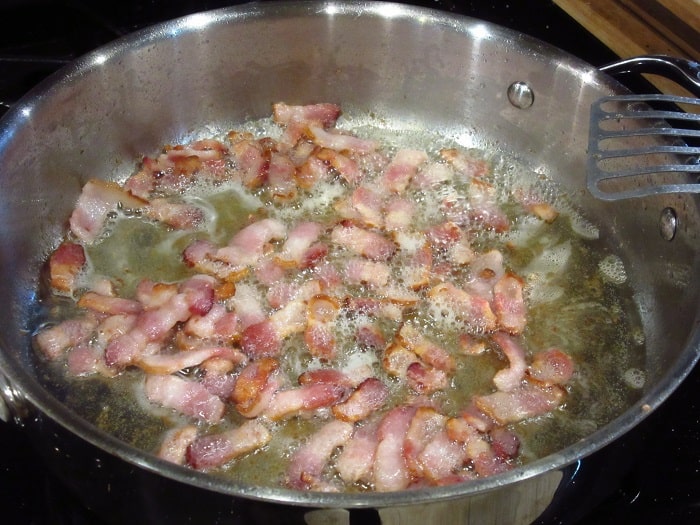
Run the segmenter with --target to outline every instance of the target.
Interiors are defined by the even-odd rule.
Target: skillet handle
[[[27,416],[28,411],[24,397],[15,389],[7,379],[4,374],[0,370],[0,420],[9,423],[11,420],[19,426],[22,426],[24,420]]]
[[[649,55],[625,59],[608,64],[599,68],[600,71],[613,75],[634,73],[639,74],[654,74],[663,76],[674,81],[700,99],[700,63],[695,61],[662,55]]]

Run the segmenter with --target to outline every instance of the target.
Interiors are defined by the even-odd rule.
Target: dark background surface
[[[620,480],[599,488],[603,499],[594,505],[577,509],[572,519],[561,512],[542,521],[542,525],[572,523],[587,525],[672,523],[682,525],[700,522],[700,367],[696,368],[679,389],[631,435],[624,438],[636,452],[633,465]],[[44,77],[92,49],[142,27],[195,12],[241,3],[229,1],[137,0],[0,1],[0,105],[7,108]],[[91,514],[40,461],[21,429],[0,422],[0,523],[7,525],[66,525],[103,524],[102,518]],[[477,17],[538,37],[596,65],[602,65],[615,59],[615,55],[551,2],[509,1],[492,0],[487,2],[427,0],[404,2]],[[597,465],[594,457],[583,462],[581,472],[614,469],[615,465]]]

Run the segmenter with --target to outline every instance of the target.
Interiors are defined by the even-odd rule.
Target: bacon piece
[[[493,186],[480,179],[474,179],[469,186],[469,217],[472,223],[476,223],[483,228],[487,228],[499,233],[507,231],[510,227],[510,223],[507,216],[500,207],[497,201],[496,191]]]
[[[525,359],[525,351],[519,343],[512,337],[502,332],[498,332],[493,335],[493,339],[499,346],[509,361],[509,367],[498,371],[494,376],[493,381],[497,388],[502,391],[510,391],[515,389],[521,384],[524,377],[527,366]]]
[[[297,170],[295,175],[297,184],[300,188],[310,190],[319,182],[325,180],[329,174],[329,167],[325,161],[319,158],[318,159],[317,151],[306,159],[302,165]]]
[[[161,374],[159,375],[171,374],[181,370],[199,365],[205,361],[214,357],[222,357],[234,363],[239,364],[246,360],[246,356],[234,348],[218,346],[213,346],[190,350],[182,351],[172,354],[159,354],[138,356],[133,360],[134,364],[149,374]]]
[[[252,325],[263,321],[267,318],[262,306],[260,297],[255,289],[251,286],[247,284],[238,284],[236,287],[236,292],[234,296],[229,299],[228,303],[239,319],[241,331]]]
[[[346,393],[346,389],[338,385],[326,383],[316,383],[303,385],[299,387],[277,391],[264,413],[265,416],[274,421],[289,418],[310,411],[314,411],[318,409],[330,407],[341,401]]]
[[[417,408],[404,405],[390,410],[381,420],[378,430],[378,443],[376,449],[373,471],[373,479],[375,491],[384,492],[402,490],[409,486],[411,479],[410,472],[404,454],[404,443],[409,426]]]
[[[548,350],[536,353],[531,364],[527,369],[528,378],[544,385],[564,385],[570,380],[574,372],[574,364],[572,358],[567,354],[556,348],[553,348]]]
[[[389,395],[389,389],[383,382],[376,378],[371,377],[362,382],[350,395],[347,400],[332,407],[332,412],[337,419],[350,422],[356,422],[364,419],[374,412],[380,409],[386,401]]]
[[[240,426],[222,433],[203,436],[196,439],[187,449],[187,463],[194,468],[200,470],[205,470],[220,466],[230,461],[262,448],[272,439],[272,434],[261,421],[256,419],[244,423]]]
[[[393,342],[384,352],[382,360],[382,365],[385,371],[391,376],[405,379],[407,376],[407,369],[414,363],[420,362],[415,353],[406,348],[404,345],[398,342]]]
[[[497,319],[491,308],[488,300],[480,296],[471,294],[464,290],[455,286],[448,282],[443,282],[433,287],[428,293],[428,299],[439,312],[442,309],[447,309],[454,312],[462,322],[466,325],[467,329],[481,333],[493,331],[497,325]]]
[[[464,446],[457,442],[449,439],[446,430],[440,430],[425,446],[418,458],[421,468],[422,475],[433,484],[443,484],[450,483],[449,479],[462,467],[467,458]]]
[[[331,168],[333,172],[341,177],[347,182],[352,185],[360,183],[363,176],[362,172],[355,161],[338,151],[324,147],[316,152],[317,158],[325,163]]]
[[[521,386],[508,392],[499,391],[483,396],[475,396],[473,400],[477,407],[501,425],[513,423],[548,413],[558,407],[563,401],[565,394],[563,390],[557,386],[549,387],[540,387],[526,383]]]
[[[107,367],[104,366],[102,349],[95,345],[90,344],[88,341],[82,341],[68,350],[67,357],[67,365],[69,374],[76,377],[87,376],[99,373],[107,377],[112,375]]]
[[[423,169],[412,179],[412,186],[421,190],[431,191],[438,186],[449,183],[453,180],[454,176],[452,168],[447,164],[436,162],[432,162],[423,167]]]
[[[205,216],[202,209],[191,204],[174,202],[164,198],[152,199],[145,208],[145,215],[149,218],[163,223],[173,228],[181,230],[192,230],[197,228],[205,221]]]
[[[142,304],[145,309],[152,309],[160,307],[164,305],[174,297],[178,292],[178,288],[177,284],[157,283],[147,279],[142,279],[137,286],[135,296],[136,300]]]
[[[125,191],[116,183],[103,181],[98,179],[92,179],[84,185],[73,212],[69,220],[71,231],[80,241],[90,242],[99,236],[108,214],[120,208],[139,209],[143,207],[145,202]]]
[[[132,315],[140,313],[143,309],[143,305],[137,301],[118,297],[102,295],[94,292],[89,291],[82,295],[77,304],[77,306],[91,310],[100,313],[111,315],[123,314],[128,315]]]
[[[349,197],[334,204],[335,211],[344,219],[350,219],[357,223],[369,228],[381,228],[384,224],[383,209],[383,195],[368,186],[363,185],[356,188]]]
[[[376,150],[378,146],[377,142],[372,140],[359,138],[353,135],[345,134],[336,131],[324,129],[318,126],[310,125],[308,129],[312,139],[316,144],[322,147],[341,152],[345,151],[360,154],[365,154],[370,153]]]
[[[304,332],[304,340],[311,354],[317,357],[328,360],[333,358],[336,353],[336,339],[334,333],[335,321],[338,315],[340,308],[338,301],[326,295],[316,295],[309,300],[307,304],[307,325]]]
[[[426,232],[426,235],[432,247],[437,250],[441,250],[445,251],[458,242],[462,238],[463,234],[462,230],[456,222],[447,221],[430,227]]]
[[[171,429],[166,433],[159,449],[157,453],[158,457],[179,465],[184,465],[186,462],[187,450],[197,437],[197,427],[192,425]]]
[[[272,197],[277,202],[285,202],[293,200],[297,196],[296,173],[296,168],[288,156],[273,152],[271,155],[269,163],[267,186]]]
[[[290,335],[303,331],[307,325],[305,313],[307,308],[302,300],[294,300],[272,314],[269,318],[257,323],[248,326],[243,330],[241,338],[241,348],[245,354],[254,359],[259,357],[276,356],[281,350],[283,340]]]
[[[206,273],[228,281],[237,280],[243,277],[247,272],[247,267],[233,265],[217,257],[218,248],[212,242],[205,240],[196,240],[186,247],[183,253],[183,260],[186,265],[195,269],[200,272]]]
[[[491,445],[494,452],[498,457],[505,459],[513,459],[517,457],[520,446],[520,441],[516,434],[503,427],[496,427],[490,431]]]
[[[483,340],[477,339],[473,335],[465,333],[461,333],[459,337],[459,353],[463,355],[480,355],[486,351],[486,346]]]
[[[335,468],[342,479],[347,483],[355,483],[359,481],[370,481],[378,442],[377,429],[377,425],[373,424],[367,424],[357,428],[350,439],[343,448],[335,462]]]
[[[257,221],[238,231],[233,237],[227,246],[220,248],[216,251],[215,258],[223,261],[237,268],[255,265],[265,253],[270,241],[284,238],[286,234],[286,226],[280,221],[268,218]]]
[[[44,328],[36,334],[35,341],[42,353],[50,359],[55,359],[62,355],[65,350],[87,340],[94,332],[98,324],[97,319],[91,315],[74,319],[70,319],[63,321],[58,324]]]
[[[503,254],[499,251],[494,249],[476,256],[471,262],[469,267],[470,275],[470,281],[466,287],[469,291],[491,301],[493,296],[493,287],[506,274],[503,262]]]
[[[507,273],[495,283],[493,290],[493,309],[498,320],[498,324],[501,329],[513,334],[517,334],[522,333],[526,325],[526,308],[523,296],[523,281],[517,276],[511,273]]]
[[[446,389],[449,384],[449,379],[445,371],[433,367],[420,362],[414,362],[407,367],[406,374],[406,380],[409,387],[416,392],[420,394],[429,394]]]
[[[329,463],[331,456],[336,449],[345,445],[351,437],[353,432],[353,424],[335,420],[324,425],[293,453],[287,471],[287,485],[296,489],[318,489],[323,487],[324,483],[319,483],[325,466]]]
[[[173,375],[147,375],[145,382],[145,392],[147,397],[151,402],[177,411],[185,415],[205,421],[212,424],[219,422],[223,416],[225,407],[222,401],[216,396],[209,393],[201,383],[187,380]]]
[[[76,279],[82,270],[86,262],[85,252],[82,245],[66,241],[60,244],[58,248],[53,252],[49,260],[49,274],[51,287],[57,291],[71,293],[75,287]]]
[[[480,432],[465,419],[461,417],[451,418],[447,421],[445,426],[447,435],[451,440],[464,445],[465,458],[473,460],[483,454],[492,454],[491,446],[484,433]]]
[[[382,288],[388,284],[391,276],[391,271],[388,265],[383,262],[367,260],[362,258],[352,258],[346,264],[344,273],[348,283],[355,285],[364,285],[374,289]]]
[[[133,327],[129,332],[111,340],[105,349],[105,361],[109,367],[119,367],[128,365],[138,356],[142,354],[150,343],[161,341],[168,335],[170,331],[177,323],[186,321],[191,315],[192,304],[184,293],[178,293],[158,308],[144,311],[138,316]]]
[[[245,134],[237,134],[233,132],[229,134],[229,138],[232,142],[231,151],[234,161],[236,172],[243,185],[250,189],[254,189],[258,188],[267,182],[271,151],[261,141],[255,140]]]
[[[383,350],[387,344],[386,338],[378,326],[371,324],[367,324],[358,327],[354,338],[359,347],[365,349]]]
[[[347,248],[358,255],[362,255],[373,261],[386,261],[392,257],[396,250],[396,245],[390,240],[379,233],[361,228],[351,224],[342,224],[335,227],[332,231],[331,238],[334,243]]]
[[[545,222],[550,224],[555,221],[559,214],[558,210],[551,204],[533,190],[528,191],[523,189],[518,189],[512,193],[516,200],[521,203],[524,209]]]
[[[178,292],[183,295],[191,314],[203,316],[207,314],[213,306],[215,296],[214,287],[217,283],[212,277],[205,275],[196,275],[179,284]]]
[[[279,368],[279,364],[277,360],[270,358],[262,358],[245,366],[238,375],[230,398],[241,415],[251,418],[256,417],[267,408],[274,394],[280,386],[280,382],[277,377]]]
[[[338,118],[341,114],[341,109],[339,105],[328,103],[324,103],[304,105],[289,105],[282,102],[273,104],[273,118],[276,123],[283,125],[287,125],[293,122],[313,123],[326,128],[334,126]]]
[[[420,150],[402,149],[397,151],[390,163],[387,165],[382,174],[380,180],[382,187],[391,192],[398,193],[403,193],[408,186],[411,180],[416,174],[420,166],[428,160],[427,152]]]
[[[228,312],[225,306],[219,303],[214,303],[207,313],[203,315],[194,315],[188,319],[183,328],[183,332],[188,335],[202,339],[232,340],[239,335],[239,319],[235,312]]]
[[[489,165],[485,160],[476,158],[461,150],[454,148],[443,149],[439,152],[440,156],[453,166],[462,177],[469,181],[476,178],[480,178],[487,174],[489,169]]]
[[[399,197],[390,198],[384,207],[384,226],[387,231],[403,231],[409,229],[413,224],[415,212],[415,208],[414,203],[407,199]]]
[[[431,341],[412,325],[405,323],[400,329],[398,334],[405,346],[419,357],[424,363],[443,371],[450,373],[454,371],[455,367],[454,358],[444,349]]]
[[[417,409],[409,425],[404,442],[404,453],[409,467],[414,475],[419,477],[422,476],[422,467],[419,460],[419,455],[434,436],[445,428],[447,417],[439,413],[434,407],[426,407],[420,406]]]
[[[286,268],[304,268],[308,267],[309,259],[313,259],[309,252],[311,248],[318,239],[324,229],[322,224],[315,222],[308,221],[297,224],[289,233],[285,242],[280,251],[275,257],[275,261],[282,266]]]
[[[356,386],[356,385],[352,378],[345,373],[339,370],[331,368],[320,368],[318,369],[308,370],[299,375],[298,381],[300,385],[305,385],[317,383],[322,383],[333,384],[350,389]]]

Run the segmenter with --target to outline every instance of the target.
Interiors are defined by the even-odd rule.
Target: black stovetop
[[[228,0],[55,0],[0,0],[0,106],[7,108],[44,77],[81,55],[113,39],[154,23],[199,11],[241,3]],[[633,438],[641,448],[636,462],[619,483],[609,488],[601,502],[591,508],[582,510],[583,518],[574,522],[584,525],[673,523],[681,525],[700,522],[700,367],[696,367],[690,376],[660,408],[642,423],[642,432],[635,432]],[[101,518],[93,515],[43,465],[20,429],[0,422],[0,521],[6,525],[69,525],[102,524]],[[537,37],[553,44],[595,65],[601,65],[615,59],[615,55],[550,1],[528,2],[513,0],[425,0],[405,2],[481,18]],[[557,517],[552,523],[574,523],[564,517]]]

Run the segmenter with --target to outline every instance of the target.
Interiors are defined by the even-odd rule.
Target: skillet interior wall
[[[20,277],[2,280],[0,291],[15,307],[4,331],[8,340],[5,344],[26,363],[31,363],[28,332],[19,333],[11,327],[30,327],[39,265],[56,241],[84,182],[91,177],[125,178],[141,156],[158,150],[163,143],[187,141],[198,134],[225,130],[244,119],[268,114],[273,100],[301,103],[325,100],[341,103],[350,113],[373,113],[375,119],[387,127],[425,127],[458,137],[466,144],[515,151],[535,171],[558,180],[590,217],[597,217],[605,238],[618,239],[632,279],[637,282],[642,313],[649,327],[648,345],[654,348],[652,374],[662,375],[682,350],[697,315],[698,292],[691,279],[687,286],[676,278],[684,267],[689,275],[697,274],[697,202],[688,198],[672,198],[683,210],[684,229],[672,244],[659,239],[656,216],[666,202],[608,204],[594,201],[585,194],[583,172],[589,104],[606,89],[592,69],[533,41],[475,24],[465,31],[456,24],[439,24],[395,15],[365,20],[359,31],[353,17],[342,14],[285,18],[285,7],[279,7],[278,16],[263,21],[244,13],[245,25],[235,19],[210,27],[204,17],[194,24],[169,26],[170,31],[118,44],[105,51],[91,54],[73,68],[70,76],[24,108],[20,107],[12,115],[21,127],[3,134],[0,160],[5,168],[2,178],[2,235],[2,274]],[[535,105],[526,111],[509,105],[505,91],[512,81],[528,81],[535,91]],[[676,277],[668,273],[672,264],[677,264]]]

